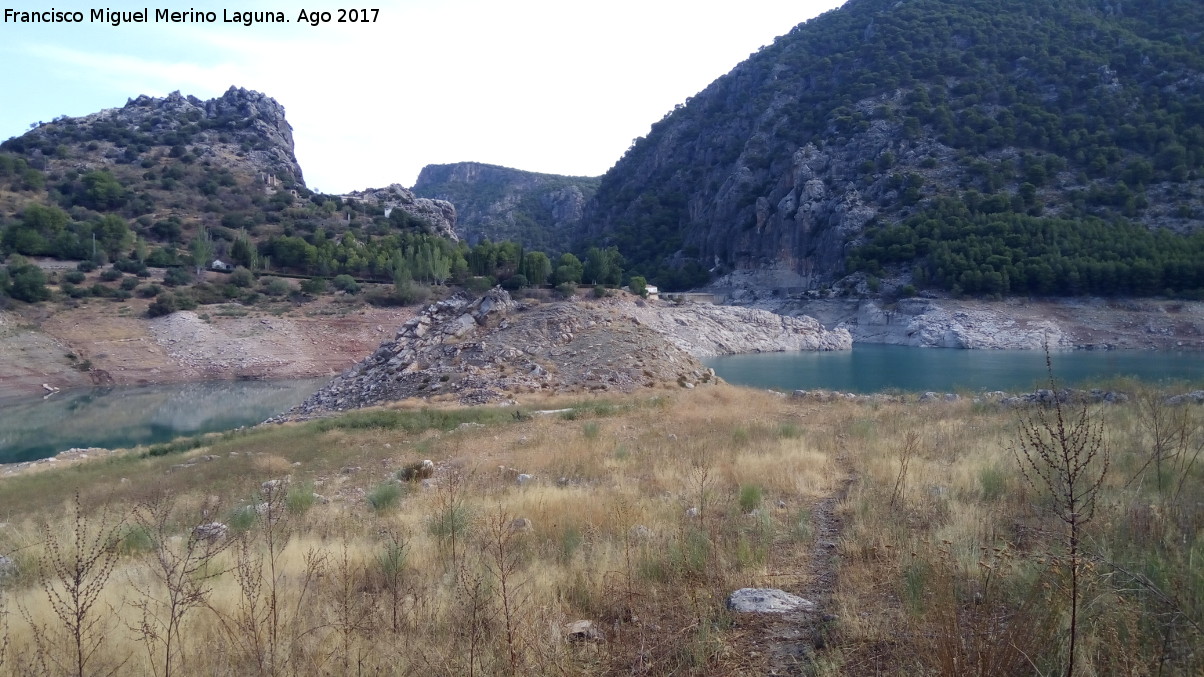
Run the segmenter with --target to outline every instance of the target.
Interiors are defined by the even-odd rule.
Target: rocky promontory
[[[557,301],[515,300],[499,288],[475,299],[459,294],[431,305],[403,325],[393,340],[384,343],[371,355],[280,418],[289,419],[368,406],[415,397],[445,399],[467,404],[498,402],[520,393],[628,392],[645,387],[691,388],[716,382],[715,374],[699,362],[700,357],[741,352],[850,349],[852,340],[846,330],[827,331],[811,318],[787,318],[752,309],[646,301],[624,294],[602,299]]]

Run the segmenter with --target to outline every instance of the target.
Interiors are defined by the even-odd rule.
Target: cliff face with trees
[[[585,237],[596,244],[618,246],[632,269],[667,287],[696,285],[715,275],[738,269],[773,269],[790,274],[791,287],[822,288],[852,271],[910,274],[915,284],[971,293],[1200,293],[1204,288],[1204,240],[1194,234],[1204,211],[1204,5],[1188,0],[1065,0],[852,0],[843,7],[796,27],[655,123],[605,176],[585,212]]]
[[[569,250],[576,243],[585,204],[596,193],[599,177],[575,177],[537,173],[473,162],[441,165],[428,165],[423,168],[413,189],[416,195],[455,203],[457,214],[457,233],[473,244],[483,239],[519,241],[526,247],[557,253]]]

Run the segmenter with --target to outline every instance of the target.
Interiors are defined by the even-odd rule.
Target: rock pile
[[[625,295],[600,300],[545,303],[531,300],[517,302],[499,288],[475,299],[460,294],[431,305],[402,326],[396,337],[278,420],[291,420],[325,412],[346,410],[414,397],[439,397],[470,405],[497,402],[523,392],[563,393],[609,391],[629,392],[644,387],[693,387],[717,381],[713,371],[700,364],[696,357],[726,353],[810,349],[822,350],[847,349],[852,345],[847,331],[828,332],[810,318],[785,318],[763,311],[741,308],[647,302]]]

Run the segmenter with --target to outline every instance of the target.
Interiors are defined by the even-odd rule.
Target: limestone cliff
[[[519,242],[525,247],[552,253],[570,249],[578,238],[584,206],[595,193],[599,179],[543,174],[474,162],[441,165],[428,165],[423,168],[413,189],[415,194],[454,203],[457,211],[457,232],[471,244],[485,238],[495,241],[509,240]]]

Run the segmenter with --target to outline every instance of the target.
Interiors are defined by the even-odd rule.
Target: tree
[[[92,226],[92,232],[96,239],[96,244],[99,249],[104,252],[112,259],[116,259],[131,246],[134,236],[125,220],[118,216],[110,214],[104,216]]]
[[[647,280],[642,276],[633,276],[630,280],[629,286],[632,293],[633,293],[644,298],[648,298]]]
[[[213,247],[206,228],[202,226],[192,241],[190,248],[193,263],[195,267],[197,276],[208,265],[213,256]]]
[[[571,253],[563,253],[559,259],[554,274],[553,282],[558,285],[567,283],[575,285],[581,282],[584,271],[584,267],[582,263],[576,256]]]
[[[532,286],[540,286],[545,284],[552,273],[552,268],[551,261],[545,253],[540,251],[530,252],[525,255],[521,272]]]

